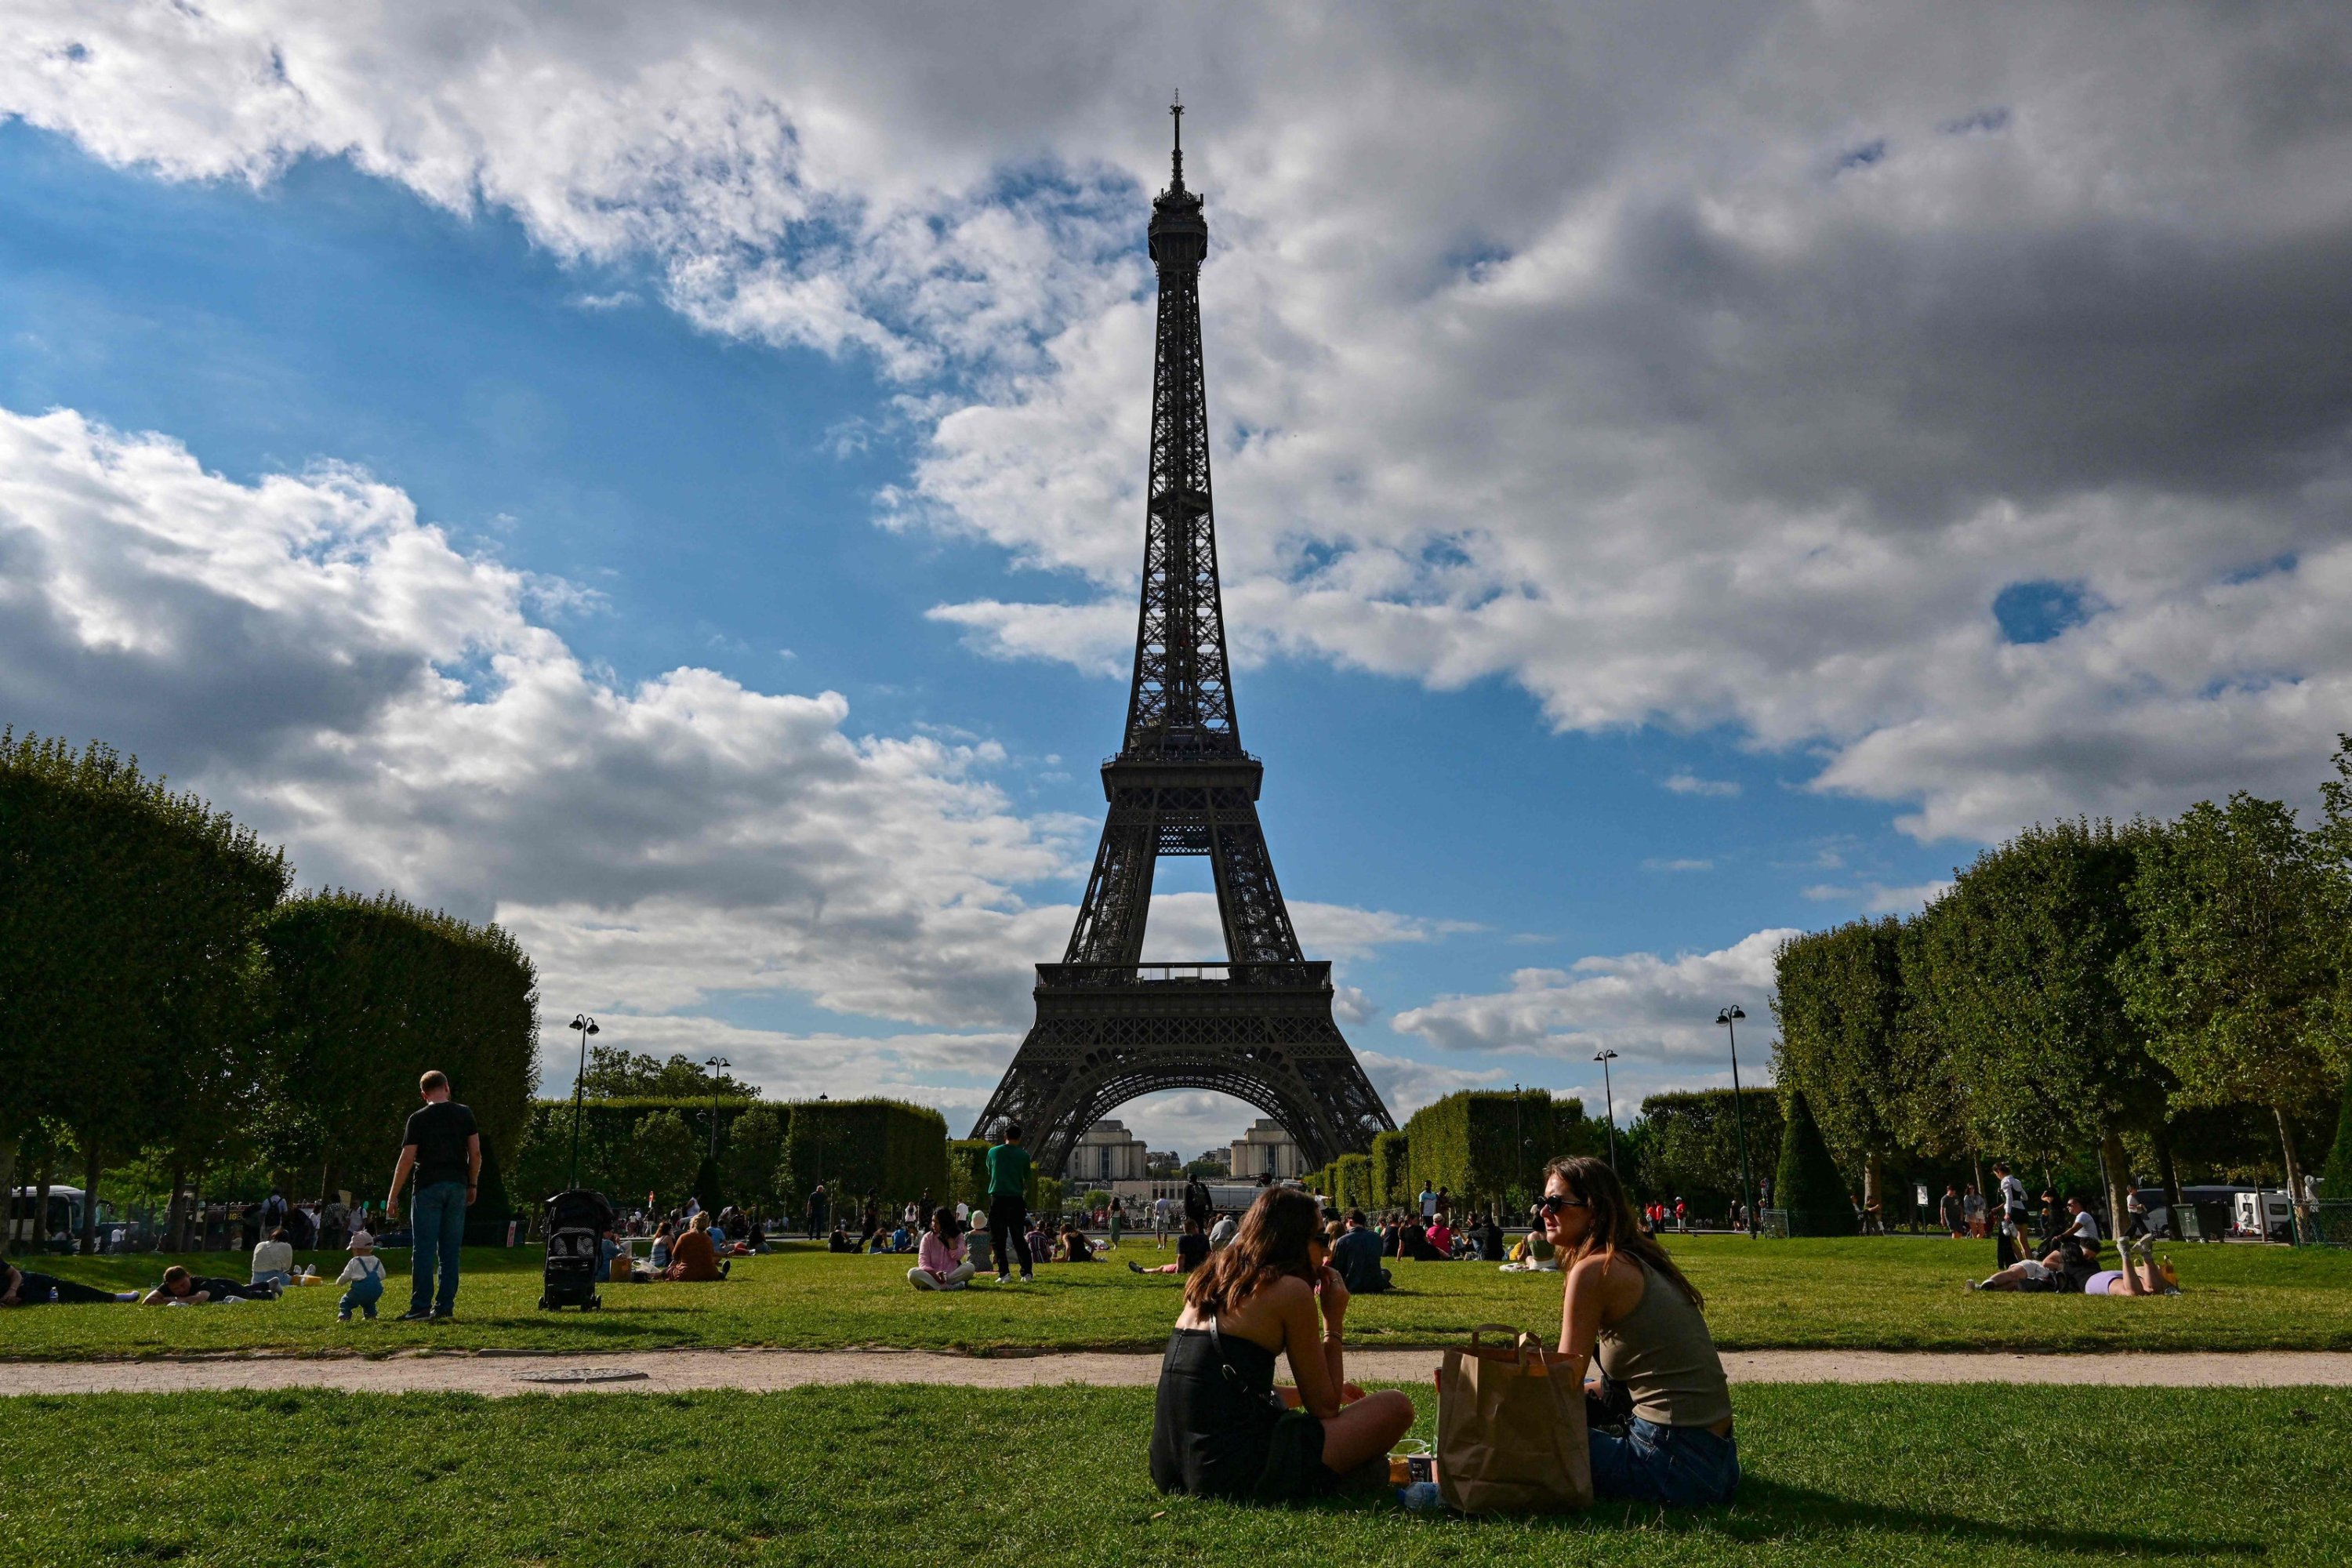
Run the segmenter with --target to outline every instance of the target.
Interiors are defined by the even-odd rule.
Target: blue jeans
[[[282,1288],[290,1286],[292,1279],[290,1273],[283,1270],[271,1270],[254,1273],[249,1282],[254,1286],[275,1285]]]
[[[411,1216],[413,1233],[411,1311],[420,1313],[430,1311],[452,1313],[458,1284],[460,1254],[466,1218],[466,1183],[455,1180],[419,1186],[413,1194]],[[435,1292],[436,1260],[439,1267],[438,1294]]]
[[[1618,1499],[1677,1506],[1705,1506],[1728,1502],[1741,1479],[1735,1438],[1717,1436],[1702,1426],[1664,1426],[1636,1417],[1629,1422],[1623,1438],[1597,1429],[1590,1434],[1591,1469],[1596,1500]]]
[[[351,1285],[339,1301],[338,1313],[346,1317],[356,1309],[361,1309],[367,1319],[375,1320],[383,1289],[383,1280],[381,1273],[367,1275]]]

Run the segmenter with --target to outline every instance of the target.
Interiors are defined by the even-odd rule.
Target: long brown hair
[[[1696,1307],[1704,1308],[1704,1300],[1657,1240],[1642,1230],[1630,1199],[1617,1177],[1603,1161],[1587,1156],[1560,1156],[1545,1167],[1546,1185],[1554,1175],[1563,1179],[1571,1196],[1584,1200],[1590,1220],[1586,1234],[1567,1264],[1595,1254],[1610,1259],[1621,1250],[1629,1253],[1654,1272],[1669,1280]]]
[[[1312,1270],[1307,1247],[1318,1235],[1320,1206],[1311,1195],[1295,1188],[1273,1187],[1263,1191],[1245,1213],[1232,1241],[1192,1274],[1185,1286],[1185,1301],[1199,1314],[1209,1318],[1240,1306],[1261,1289],[1286,1276],[1311,1281]]]

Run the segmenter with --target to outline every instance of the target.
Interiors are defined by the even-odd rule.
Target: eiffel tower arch
[[[1160,282],[1145,543],[1136,654],[1123,745],[1101,768],[1108,811],[1092,873],[1062,963],[1037,965],[1036,1020],[973,1130],[981,1137],[1018,1122],[1040,1171],[1057,1175],[1084,1131],[1120,1103],[1160,1089],[1197,1087],[1234,1095],[1274,1117],[1295,1138],[1310,1167],[1369,1147],[1372,1134],[1395,1125],[1334,1020],[1329,963],[1304,959],[1276,879],[1257,813],[1264,764],[1241,747],[1223,631],[1212,497],[1197,279],[1208,244],[1202,199],[1183,184],[1179,102],[1171,186],[1155,199],[1148,236]],[[1168,855],[1205,857],[1211,863],[1226,951],[1224,961],[1146,964],[1140,958],[1157,859]]]

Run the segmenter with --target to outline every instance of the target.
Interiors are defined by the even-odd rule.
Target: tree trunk
[[[44,1134],[31,1227],[37,1252],[47,1253],[48,1239],[47,1211],[56,1151],[52,1141]]]
[[[15,1194],[16,1169],[19,1163],[20,1141],[13,1137],[0,1137],[0,1258],[5,1258],[11,1249],[14,1239],[16,1198]]]
[[[1883,1228],[1885,1211],[1883,1197],[1882,1156],[1874,1151],[1865,1154],[1864,1172],[1864,1224],[1867,1225],[1872,1215],[1878,1215]]]
[[[2098,1149],[2098,1159],[2109,1206],[2111,1237],[2116,1248],[2126,1295],[2139,1295],[2138,1275],[2134,1271],[2129,1256],[2124,1249],[2129,1195],[2118,1173],[2127,1171],[2126,1157],[2119,1133],[2110,1131],[2105,1133]]]
[[[2178,1216],[2181,1203],[2181,1190],[2172,1142],[2168,1133],[2159,1129],[2156,1138],[2156,1147],[2161,1169],[2161,1175],[2167,1194],[2168,1214],[2172,1216],[2175,1228],[2184,1234],[2186,1230],[2179,1226]]]
[[[2304,1194],[2300,1168],[2290,1128],[2283,1106],[2273,1105],[2281,1138],[2286,1183],[2291,1206],[2291,1237],[2299,1245],[2315,1225]]]
[[[97,1225],[98,1190],[101,1169],[100,1147],[97,1138],[84,1135],[85,1169],[84,1199],[79,1251],[82,1256],[95,1256],[97,1252]]]
[[[171,1170],[171,1196],[163,1244],[166,1251],[185,1252],[186,1206],[186,1173],[184,1164],[175,1162]]]

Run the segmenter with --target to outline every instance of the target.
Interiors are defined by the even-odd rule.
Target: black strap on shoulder
[[[1257,1390],[1249,1386],[1225,1352],[1215,1315],[1210,1312],[1207,1316],[1209,1334],[1223,1376],[1246,1396],[1266,1405],[1277,1414],[1286,1413],[1289,1408],[1271,1388]]]

